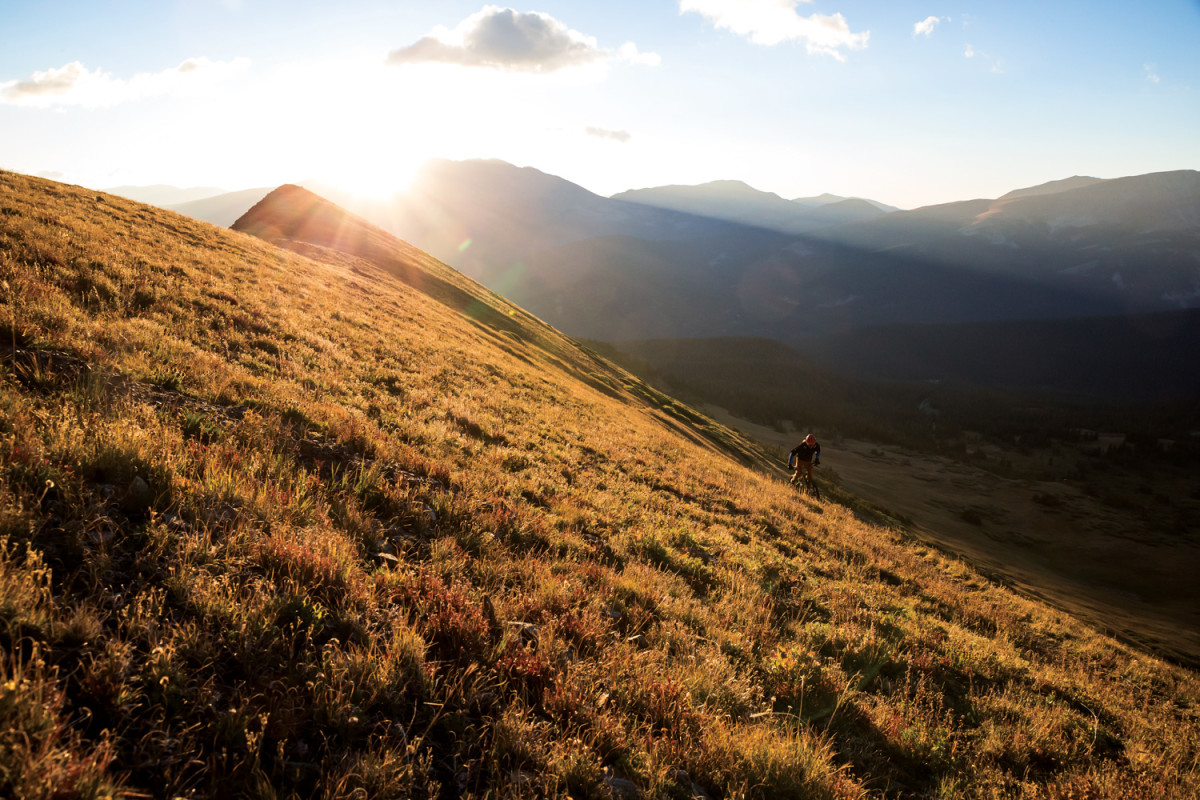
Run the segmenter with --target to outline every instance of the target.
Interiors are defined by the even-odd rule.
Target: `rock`
[[[711,800],[710,796],[703,788],[691,781],[690,777],[685,770],[678,769],[671,771],[668,775],[669,779],[689,793],[690,800]]]
[[[619,777],[610,770],[605,770],[604,781],[610,792],[614,800],[640,800],[642,793],[640,788],[636,784],[629,780]]]
[[[135,475],[127,489],[122,504],[126,510],[136,512],[143,512],[150,508],[154,498],[150,487],[146,481],[140,476]]]

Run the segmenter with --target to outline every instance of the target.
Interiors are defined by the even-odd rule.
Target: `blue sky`
[[[602,195],[647,186],[735,178],[788,198],[831,192],[909,207],[979,197],[1077,174],[1111,177],[1200,166],[1200,2],[1012,2],[781,0],[536,0],[530,4],[392,0],[183,0],[16,3],[0,1],[0,167],[100,188],[126,184],[212,185],[232,190],[319,178],[375,194],[401,185],[424,157],[499,158],[562,176]]]

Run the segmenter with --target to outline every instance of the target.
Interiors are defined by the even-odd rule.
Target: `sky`
[[[229,190],[320,180],[375,196],[403,187],[425,158],[496,158],[557,175],[602,195],[643,187],[736,179],[789,199],[826,193],[864,197],[904,208],[984,197],[1079,174],[1105,178],[1200,167],[1200,0],[1048,0],[992,2],[953,0],[522,0],[516,5],[413,0],[0,0],[0,168],[101,189],[125,185],[213,186]]]

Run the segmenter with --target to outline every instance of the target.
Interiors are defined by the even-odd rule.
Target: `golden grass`
[[[120,199],[0,172],[0,538],[0,715],[0,796],[607,797],[633,784],[647,797],[959,797],[1192,797],[1199,779],[1196,675],[1113,641],[835,504],[805,500],[768,468],[762,449],[646,386],[418,252],[379,262],[299,241],[289,250]]]

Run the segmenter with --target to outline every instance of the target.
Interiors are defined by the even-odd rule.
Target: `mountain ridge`
[[[813,206],[784,199],[777,194],[758,190],[739,180],[720,180],[697,185],[674,185],[632,190],[612,195],[612,199],[704,216],[796,234],[808,232],[836,222],[874,217],[886,212],[881,204],[871,201],[853,201],[842,199]],[[838,212],[828,211],[833,204],[840,207]]]

